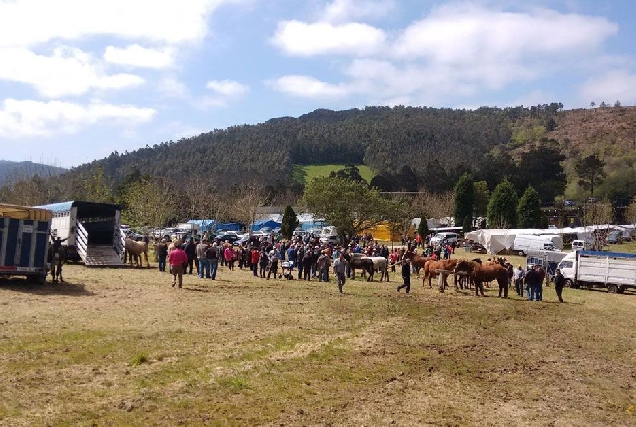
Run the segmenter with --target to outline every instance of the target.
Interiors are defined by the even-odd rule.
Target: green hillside
[[[328,176],[331,172],[335,172],[339,170],[344,169],[346,165],[342,164],[329,164],[325,165],[294,165],[292,172],[294,181],[304,185],[313,179],[319,177]],[[358,164],[360,165],[355,165],[358,169],[363,179],[369,183],[375,175],[369,166]]]

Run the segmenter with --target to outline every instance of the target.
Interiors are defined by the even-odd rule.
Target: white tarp
[[[512,248],[514,244],[515,235],[527,235],[546,236],[547,239],[554,242],[556,247],[563,248],[563,235],[570,235],[571,239],[590,241],[594,238],[592,236],[595,230],[602,229],[611,229],[617,227],[607,224],[572,228],[568,227],[564,228],[534,229],[482,229],[470,232],[465,234],[465,239],[469,239],[481,244],[485,247],[489,254],[495,255],[503,250],[507,250]]]

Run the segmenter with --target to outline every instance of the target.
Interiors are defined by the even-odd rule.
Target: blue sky
[[[107,156],[114,151],[122,152],[234,125],[259,123],[274,117],[302,115],[317,108],[345,109],[375,105],[405,105],[462,108],[527,105],[562,101],[566,109],[588,107],[593,102],[636,104],[636,31],[632,22],[636,14],[636,2],[630,0],[598,1],[588,0],[482,1],[371,0],[0,0],[0,159],[29,160],[69,167]]]

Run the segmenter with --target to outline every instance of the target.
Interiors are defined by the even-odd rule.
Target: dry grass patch
[[[610,295],[603,292],[565,290],[566,305],[558,303],[551,287],[544,291],[546,302],[528,302],[514,296],[507,300],[493,298],[496,289],[487,290],[490,298],[475,298],[470,291],[449,291],[444,294],[421,286],[416,276],[411,296],[395,292],[397,274],[389,284],[348,281],[342,296],[334,283],[256,279],[247,271],[230,272],[221,267],[216,282],[186,275],[183,291],[171,288],[169,275],[152,269],[103,270],[68,265],[64,272],[69,284],[36,286],[14,281],[0,285],[2,335],[0,341],[0,421],[10,425],[53,424],[201,424],[234,425],[290,424],[375,425],[394,423],[405,425],[590,425],[623,425],[634,424],[636,343],[635,294]]]

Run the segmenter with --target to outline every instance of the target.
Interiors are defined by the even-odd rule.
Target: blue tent
[[[258,231],[265,227],[268,227],[272,229],[279,227],[281,227],[281,223],[275,221],[270,219],[271,220],[259,220],[253,223],[251,227],[252,231]]]

